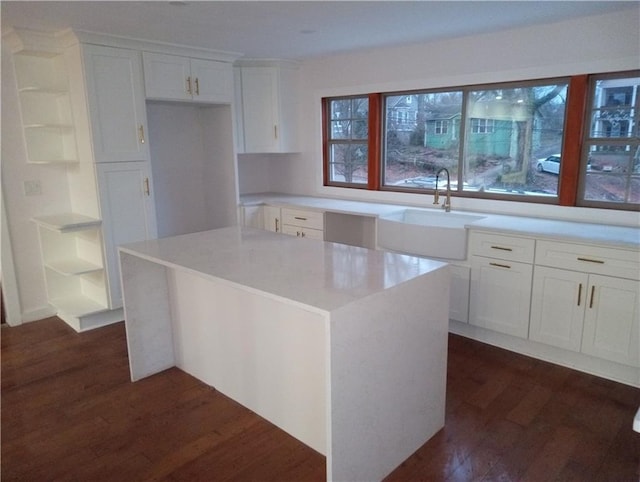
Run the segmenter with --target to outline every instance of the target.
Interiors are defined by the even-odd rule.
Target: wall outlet
[[[24,182],[24,192],[25,196],[34,196],[42,194],[42,188],[40,180],[29,180]]]

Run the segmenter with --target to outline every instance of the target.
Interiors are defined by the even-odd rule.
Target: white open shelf
[[[108,307],[97,302],[87,297],[80,295],[70,295],[63,297],[55,298],[50,300],[50,303],[63,313],[75,317],[80,317],[109,310]]]
[[[66,259],[61,259],[47,262],[45,266],[50,269],[51,269],[64,276],[71,276],[85,274],[100,271],[104,268],[102,266],[80,258],[68,258]]]
[[[60,214],[32,217],[33,221],[41,226],[51,230],[62,232],[66,232],[89,229],[94,229],[100,227],[102,220],[75,213],[62,213]]]

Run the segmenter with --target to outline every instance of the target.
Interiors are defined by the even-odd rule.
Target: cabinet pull
[[[591,291],[590,301],[589,306],[590,309],[593,308],[594,297],[595,291],[595,285],[593,285]]]
[[[144,144],[145,142],[144,126],[141,123],[138,130],[139,132],[139,140],[141,144]]]
[[[278,134],[277,125],[274,125],[274,139],[278,139]]]
[[[501,264],[492,262],[488,263],[492,266],[494,266],[504,268],[510,269],[512,267],[510,266],[505,264]]]
[[[279,221],[277,218],[273,221],[275,221],[275,232],[278,233],[279,231]]]
[[[505,251],[510,251],[508,252],[514,251],[512,250],[514,249],[505,247],[497,246],[491,246],[491,249],[493,249]]]
[[[150,188],[149,179],[147,176],[144,180],[144,191],[145,195],[149,196],[150,194]]]
[[[605,261],[601,260],[586,258],[581,257],[577,257],[577,260],[580,261],[588,262],[592,263],[603,264],[605,263]]]
[[[197,78],[195,78],[195,94],[199,96],[199,79]]]
[[[186,80],[186,89],[188,94],[191,95],[192,95],[191,79],[190,75]]]
[[[301,232],[301,237],[305,238],[303,237],[305,237],[305,232]]]
[[[307,219],[306,217],[302,217],[294,216],[294,219],[304,221],[308,220]]]
[[[579,287],[578,296],[577,306],[580,306],[581,304],[582,287],[582,283],[579,283]]]
[[[296,233],[297,238],[298,237],[300,237],[300,233],[301,234],[298,230]]]

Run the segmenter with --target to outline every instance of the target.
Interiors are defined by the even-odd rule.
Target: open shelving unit
[[[49,302],[58,310],[58,315],[78,331],[82,331],[87,328],[85,318],[108,311],[108,290],[104,266],[101,220],[73,213],[66,213],[58,215],[34,217],[33,221],[38,225]]]
[[[78,163],[78,154],[64,54],[46,51],[25,50],[14,54],[14,61],[28,162],[33,163]]]

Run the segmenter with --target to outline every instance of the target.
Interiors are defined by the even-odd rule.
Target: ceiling
[[[12,26],[48,31],[62,30],[68,27],[102,33],[240,53],[249,58],[303,59],[354,50],[432,41],[542,24],[633,8],[631,15],[640,15],[640,2],[636,1],[296,1],[188,1],[67,1],[2,1],[0,5],[3,31]]]

